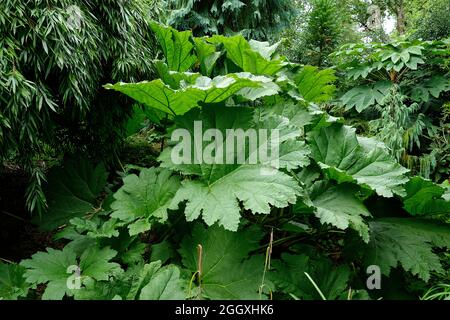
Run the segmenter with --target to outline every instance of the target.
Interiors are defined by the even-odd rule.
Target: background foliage
[[[253,0],[201,1],[190,0],[186,1],[180,0],[170,0],[170,4],[173,10],[168,20],[168,24],[178,29],[183,30],[191,29],[194,35],[199,36],[205,35],[220,34],[231,35],[239,32],[249,39],[266,40],[273,39],[282,30],[289,25],[290,21],[295,14],[295,10],[292,1],[282,0],[269,0],[263,1]]]
[[[391,153],[403,164],[414,172],[428,178],[432,176],[438,181],[447,176],[438,169],[448,166],[445,159],[448,153],[447,148],[440,148],[430,143],[434,141],[446,140],[448,136],[444,104],[448,101],[448,94],[450,87],[448,72],[449,44],[448,40],[428,42],[415,40],[413,41],[399,41],[388,44],[379,44],[375,43],[358,45],[352,44],[344,46],[334,54],[339,59],[339,66],[354,87],[341,96],[340,101],[346,110],[354,109],[361,114],[360,119],[369,120],[368,134],[373,134],[388,145]]]
[[[122,134],[120,125],[130,112],[130,103],[121,97],[104,91],[100,84],[112,80],[133,81],[152,77],[152,67],[147,62],[154,57],[154,41],[147,24],[150,9],[144,1],[16,1],[2,1],[0,9],[0,29],[1,33],[0,74],[0,155],[2,160],[10,160],[20,164],[32,176],[27,193],[27,206],[32,211],[42,212],[45,202],[41,188],[46,175],[40,161],[50,151],[50,155],[83,152],[96,159],[108,157],[113,159]]]

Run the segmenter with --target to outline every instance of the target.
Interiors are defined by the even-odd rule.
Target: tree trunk
[[[399,1],[395,8],[396,16],[396,29],[399,34],[402,35],[405,33],[406,29],[406,19],[404,9],[404,5],[403,1]]]

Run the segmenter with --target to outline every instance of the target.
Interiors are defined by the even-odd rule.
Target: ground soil
[[[22,259],[30,257],[34,252],[45,250],[46,247],[53,247],[52,238],[52,234],[40,232],[35,225],[30,222],[31,218],[30,214],[25,208],[25,201],[24,197],[28,179],[26,175],[20,169],[12,167],[2,169],[0,176],[0,260],[18,262]]]

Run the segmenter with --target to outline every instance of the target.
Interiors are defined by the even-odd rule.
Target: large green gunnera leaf
[[[318,259],[312,259],[306,255],[294,255],[283,253],[281,260],[272,260],[273,269],[269,273],[269,278],[275,285],[275,291],[288,294],[292,294],[298,298],[306,300],[317,300],[322,298],[314,286],[304,273],[306,272],[311,277],[327,300],[333,300],[338,298],[345,293],[350,276],[350,269],[344,265],[334,267],[330,260],[322,258]]]
[[[365,206],[355,195],[359,188],[350,184],[343,184],[336,186],[331,186],[327,188],[326,184],[322,183],[316,183],[315,187],[321,191],[313,197],[312,201],[316,209],[315,215],[320,219],[321,223],[325,224],[327,223],[344,230],[350,227],[358,232],[365,242],[369,242],[369,229],[363,218],[371,215]]]
[[[312,158],[317,162],[330,178],[340,182],[338,183],[355,181],[361,185],[366,186],[375,191],[380,195],[386,197],[392,197],[395,192],[399,192],[399,186],[409,181],[404,175],[408,170],[397,163],[388,153],[385,149],[376,143],[367,143],[367,139],[359,141],[355,133],[355,129],[350,127],[339,124],[333,124],[333,125],[313,131],[309,135],[311,154]]]
[[[249,253],[258,248],[262,233],[256,226],[246,230],[236,232],[232,232],[225,230],[221,227],[215,225],[206,229],[198,223],[194,227],[191,235],[185,237],[182,242],[179,251],[182,257],[182,262],[185,267],[193,273],[198,272],[198,254],[197,247],[200,243],[202,247],[202,258],[201,289],[197,287],[193,292],[196,295],[200,295],[205,298],[216,300],[225,299],[239,300],[246,299],[260,299],[258,292],[263,274],[264,264],[264,258],[261,256],[255,256],[249,259]]]
[[[163,26],[155,22],[151,22],[150,25],[156,36],[165,57],[170,70],[181,72],[184,72],[190,69],[193,64],[197,61],[197,58],[193,52],[194,45],[190,42],[192,35],[191,31],[178,31],[170,27]]]
[[[20,265],[26,268],[25,277],[27,282],[31,284],[48,284],[42,297],[45,300],[61,300],[65,295],[72,296],[74,291],[78,288],[70,288],[69,284],[71,276],[76,276],[78,271],[82,283],[90,279],[97,280],[108,280],[110,275],[121,271],[120,266],[116,263],[108,262],[117,255],[115,251],[107,247],[100,249],[96,247],[90,247],[83,252],[77,262],[77,255],[68,245],[62,250],[56,250],[51,248],[47,248],[47,252],[39,252],[33,255],[31,259],[23,260]]]
[[[221,102],[226,100],[239,91],[244,88],[252,87],[257,88],[264,84],[247,73],[237,73],[235,74],[228,74],[225,76],[218,76],[212,79],[204,76],[200,76],[196,78],[194,83],[185,85],[178,89],[173,89],[170,85],[166,84],[160,79],[135,83],[124,83],[120,82],[114,85],[110,84],[105,85],[105,88],[115,90],[125,94],[148,107],[157,109],[166,113],[173,115],[181,115],[193,108],[200,106],[200,103],[207,104],[212,104]]]
[[[447,225],[439,224],[432,221],[420,219],[400,218],[384,218],[369,222],[371,239],[364,253],[364,261],[366,265],[378,265],[384,275],[389,275],[391,269],[401,265],[405,271],[409,271],[427,282],[430,278],[431,271],[444,272],[438,256],[433,251],[433,247],[450,248],[450,227]]]
[[[158,269],[157,271],[152,274],[147,284],[141,289],[140,296],[140,300],[183,300],[186,296],[186,292],[183,290],[182,281],[180,278],[180,271],[177,266],[172,265],[168,265]],[[152,262],[150,265],[154,264],[160,262]]]
[[[148,264],[137,264],[129,267],[126,272],[116,274],[107,281],[92,281],[86,282],[80,290],[74,290],[74,298],[77,300],[134,300],[138,299],[143,300],[181,300],[186,298],[187,294],[185,287],[189,280],[180,279],[180,273],[179,268],[173,265],[169,265],[162,267],[161,261],[155,261]]]
[[[268,214],[272,206],[283,207],[295,202],[300,190],[298,183],[291,177],[271,165],[273,160],[278,161],[279,166],[293,168],[309,164],[307,157],[309,150],[305,144],[294,139],[301,133],[295,128],[289,126],[287,119],[278,117],[256,124],[253,119],[255,113],[251,108],[221,107],[213,107],[196,110],[175,119],[178,130],[182,130],[187,136],[173,148],[167,148],[161,155],[162,166],[187,174],[198,176],[198,180],[185,180],[172,201],[170,209],[177,209],[180,202],[187,201],[185,212],[188,221],[192,221],[201,215],[207,224],[211,225],[217,222],[228,230],[237,230],[240,218],[240,201],[244,208],[253,212]],[[258,132],[262,130],[278,129],[279,134],[277,138],[272,138],[268,133],[267,138],[259,139],[262,144],[251,151],[249,147],[249,138],[245,138],[245,133]],[[213,128],[216,134],[214,142],[197,140],[196,133],[201,127],[204,133]],[[279,153],[272,158],[270,153],[267,161],[257,156],[265,145],[270,151],[274,145],[279,146]],[[182,146],[187,146],[187,156],[178,163],[174,163],[175,156],[184,152]],[[233,148],[227,146],[227,137],[231,138]],[[227,129],[240,129],[231,133]],[[198,149],[201,152],[190,152]],[[255,160],[252,164],[251,159]]]
[[[210,76],[218,59],[222,54],[222,52],[216,52],[216,46],[207,42],[206,39],[208,38],[194,38],[196,52],[198,56],[200,65],[200,71],[203,75]]]
[[[317,106],[313,104],[306,106],[300,103],[294,103],[291,101],[287,101],[281,100],[279,103],[275,104],[269,108],[264,108],[264,113],[272,116],[275,114],[289,119],[289,124],[298,128],[303,133],[320,129],[320,128],[329,126],[335,123],[344,123],[343,119],[331,116],[327,113],[323,111]]]
[[[249,72],[256,75],[264,75],[273,76],[287,64],[280,59],[272,59],[268,56],[272,49],[265,47],[264,50],[260,44],[256,45],[256,43],[249,44],[242,35],[238,35],[231,37],[227,37],[220,35],[215,35],[208,39],[209,42],[214,43],[222,43],[226,51],[226,56],[235,64],[243,70],[241,71]]]
[[[110,206],[114,210],[111,216],[125,222],[130,223],[128,227],[130,235],[135,235],[150,229],[153,222],[159,221],[164,222],[167,218],[167,210],[180,185],[179,179],[175,176],[171,176],[171,171],[164,169],[148,168],[150,169],[142,169],[139,176],[133,174],[126,176],[123,180],[124,184],[114,195],[115,200]]]
[[[15,300],[21,297],[26,297],[28,293],[30,286],[25,280],[24,276],[25,268],[19,265],[15,264],[7,264],[0,262],[0,300]]]
[[[94,166],[86,160],[75,161],[74,159],[63,163],[62,167],[56,167],[51,170],[48,179],[48,185],[45,192],[48,203],[48,210],[41,218],[37,217],[34,221],[39,225],[41,229],[48,231],[56,228],[69,222],[70,219],[83,216],[88,213],[93,211],[96,206],[96,199],[104,189],[106,184],[108,174],[104,165],[102,164]]]
[[[336,80],[336,76],[334,74],[334,70],[330,69],[319,70],[317,67],[309,66],[305,66],[299,73],[295,75],[294,80],[300,93],[305,100],[309,102],[315,102],[317,103],[326,101],[331,99],[336,88],[332,83]]]
[[[413,177],[405,186],[407,195],[404,199],[404,208],[413,215],[429,215],[446,214],[450,216],[450,200],[445,200],[443,197],[446,190],[442,187],[420,177]]]

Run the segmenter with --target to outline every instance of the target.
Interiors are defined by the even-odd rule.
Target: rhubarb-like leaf
[[[70,160],[63,163],[61,167],[56,167],[51,170],[48,179],[48,186],[45,193],[46,193],[48,204],[48,211],[40,217],[37,217],[33,220],[44,230],[49,231],[69,222],[69,220],[75,217],[81,217],[94,210],[96,206],[96,200],[105,187],[108,174],[104,165],[102,164],[94,166],[86,160]]]
[[[168,65],[171,70],[180,72],[184,72],[190,69],[193,64],[197,61],[197,57],[193,53],[194,46],[191,42],[192,33],[189,31],[178,31],[170,27],[163,26],[155,22],[151,22],[150,25],[155,34],[158,41],[162,49]]]
[[[450,201],[443,198],[446,191],[444,188],[420,177],[413,177],[406,185],[405,187],[407,195],[404,199],[404,208],[413,215],[429,215],[446,214],[450,215]]]
[[[172,115],[181,115],[193,108],[199,107],[201,103],[212,104],[224,101],[242,89],[250,87],[260,87],[262,84],[256,80],[252,80],[247,73],[239,73],[235,74],[228,74],[225,76],[218,76],[212,79],[205,76],[198,76],[193,84],[187,84],[179,89],[173,89],[170,85],[166,84],[160,79],[150,81],[144,81],[137,83],[126,83],[120,82],[114,85],[110,84],[105,85],[105,88],[115,90],[125,94],[148,107],[156,109]]]
[[[262,235],[259,229],[255,227],[243,231],[235,232],[228,231],[216,225],[206,229],[199,224],[196,224],[192,231],[192,235],[186,236],[181,243],[180,253],[182,257],[182,262],[185,267],[193,273],[197,271],[199,266],[198,245],[202,245],[202,255],[201,290],[193,291],[208,299],[231,299],[235,300],[244,299],[261,299],[258,292],[263,274],[264,264],[264,258],[261,256],[255,256],[248,260],[249,253],[258,248],[258,243]]]
[[[408,271],[426,281],[430,280],[430,272],[435,271],[442,274],[443,269],[438,256],[433,251],[433,247],[450,248],[450,227],[446,225],[436,223],[432,221],[420,219],[396,218],[384,218],[369,222],[371,239],[367,247],[364,252],[364,261],[367,266],[372,265],[378,265],[385,276],[390,274],[391,269],[401,265],[405,271]]]
[[[387,150],[374,144],[360,143],[353,128],[339,124],[335,124],[330,126],[316,130],[310,133],[309,138],[312,156],[325,171],[330,178],[340,182],[338,183],[355,181],[361,185],[366,186],[375,191],[380,195],[386,197],[392,197],[394,193],[398,191],[399,186],[409,181],[404,175],[408,170],[400,165],[388,154]]]
[[[106,247],[101,249],[94,247],[87,248],[81,255],[77,262],[77,255],[70,247],[66,246],[63,250],[56,250],[51,248],[47,248],[47,252],[39,252],[33,255],[31,259],[23,260],[20,265],[26,268],[25,277],[27,282],[31,284],[48,284],[42,298],[50,300],[61,300],[65,295],[72,296],[73,290],[77,290],[78,288],[70,286],[71,277],[77,277],[77,272],[81,278],[80,284],[89,279],[98,280],[108,280],[109,276],[121,270],[117,263],[108,262],[116,255],[116,251]]]
[[[162,166],[185,173],[198,176],[200,180],[185,180],[175,196],[171,204],[171,209],[177,209],[180,202],[187,201],[185,212],[188,221],[192,221],[201,215],[207,224],[211,225],[217,222],[228,230],[237,230],[240,218],[240,201],[244,208],[250,210],[254,213],[269,214],[271,206],[282,207],[295,202],[300,190],[298,183],[291,177],[270,165],[274,161],[285,167],[297,167],[308,164],[306,156],[309,152],[305,144],[289,142],[300,134],[295,128],[289,126],[287,119],[277,118],[272,118],[254,125],[254,110],[247,108],[215,108],[205,108],[200,114],[197,110],[175,120],[179,128],[186,129],[189,133],[188,142],[191,147],[187,152],[191,153],[185,160],[190,163],[184,164],[173,163],[174,152],[180,152],[179,147],[187,142],[183,141],[172,149],[166,149],[160,158]],[[237,143],[233,140],[234,147],[227,146],[226,137],[233,137],[226,131],[235,128],[241,130],[242,135],[249,130],[257,130],[252,132],[269,131],[266,138],[260,139],[261,144],[250,150],[248,141],[237,139]],[[213,145],[218,146],[217,153],[210,160],[201,159],[211,142],[205,141],[198,141],[197,133],[200,123],[203,131],[213,128],[219,130],[221,137],[216,136]],[[262,159],[259,152],[266,145],[269,151],[275,146],[280,147],[279,154]],[[272,138],[270,134],[272,129],[278,129],[278,135]],[[195,150],[199,150],[201,155],[196,154]],[[298,158],[292,159],[295,154]],[[251,159],[256,160],[252,164]],[[285,150],[286,154],[280,152]]]
[[[135,235],[150,229],[153,222],[164,222],[167,218],[167,210],[180,185],[179,179],[171,174],[170,170],[161,170],[154,168],[142,169],[139,176],[133,174],[129,175],[124,178],[124,184],[114,195],[115,200],[110,206],[114,210],[111,216],[125,222],[129,223],[129,229],[130,235]]]
[[[321,191],[318,195],[315,195],[312,201],[316,209],[315,215],[320,219],[321,223],[325,224],[327,223],[344,230],[349,227],[357,231],[366,243],[369,241],[369,229],[363,218],[371,215],[365,206],[360,200],[356,198],[355,194],[358,190],[354,185],[344,184],[333,187],[326,188],[323,184],[319,184]]]
[[[30,288],[30,286],[25,280],[24,276],[25,268],[17,264],[7,264],[0,262],[0,300],[15,300],[21,297],[26,297]]]

